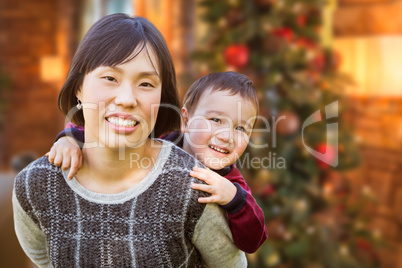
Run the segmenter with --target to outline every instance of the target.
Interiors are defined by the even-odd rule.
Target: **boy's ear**
[[[188,131],[187,125],[188,123],[189,117],[187,108],[183,106],[181,109],[183,122],[182,121],[181,128],[181,132],[183,133],[187,133]]]

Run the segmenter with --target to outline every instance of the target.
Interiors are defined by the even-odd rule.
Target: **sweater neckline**
[[[148,189],[155,181],[158,177],[162,170],[170,154],[173,145],[171,143],[158,139],[154,139],[162,142],[162,147],[157,159],[152,169],[139,183],[135,185],[131,188],[125,191],[119,193],[111,194],[100,193],[91,191],[87,189],[78,182],[74,176],[72,180],[67,180],[69,170],[62,171],[64,179],[70,188],[77,194],[83,198],[91,202],[103,204],[116,204],[123,203],[138,196]]]

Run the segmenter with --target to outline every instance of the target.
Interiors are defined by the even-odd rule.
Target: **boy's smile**
[[[208,88],[202,95],[197,105],[190,115],[185,107],[183,107],[183,114],[187,122],[185,132],[183,148],[211,169],[221,169],[226,166],[233,164],[241,155],[246,149],[255,119],[257,111],[252,102],[240,96],[240,94],[230,95],[230,91],[213,91]]]
[[[208,144],[209,148],[213,149],[213,150],[218,152],[222,154],[229,154],[229,150],[226,149],[226,148],[214,145],[209,145]]]

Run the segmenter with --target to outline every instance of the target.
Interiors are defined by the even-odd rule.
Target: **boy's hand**
[[[195,189],[210,193],[212,195],[208,197],[201,197],[197,200],[201,203],[216,203],[220,205],[225,205],[229,203],[234,197],[236,195],[237,189],[235,185],[227,179],[223,177],[211,170],[202,168],[194,168],[190,173],[190,175],[203,181],[207,183],[208,185],[194,183],[191,185],[192,189]]]
[[[73,138],[69,137],[61,137],[58,141],[54,143],[50,151],[46,155],[48,158],[50,163],[52,163],[57,166],[61,166],[62,170],[66,170],[71,166],[67,179],[70,180],[74,177],[82,165],[82,153],[80,148],[77,143]]]

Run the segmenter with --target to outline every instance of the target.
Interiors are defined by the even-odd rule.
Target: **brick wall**
[[[335,13],[333,22],[335,35],[340,36],[351,36],[385,34],[402,34],[402,18],[401,14],[402,8],[402,1],[398,0],[338,0],[338,7]]]
[[[402,96],[398,98],[384,98],[378,97],[350,98],[351,103],[354,108],[351,112],[351,117],[356,127],[356,134],[361,143],[362,163],[360,167],[349,174],[351,183],[356,190],[360,189],[367,184],[378,198],[378,206],[375,207],[371,216],[373,220],[373,229],[379,230],[391,247],[382,252],[381,259],[383,264],[382,268],[402,268],[402,183],[400,179],[402,172]],[[338,0],[337,10],[335,11],[333,20],[335,37],[354,37],[384,35],[402,35],[402,0]]]
[[[33,267],[21,249],[14,232],[11,203],[12,184],[15,173],[1,173],[10,169],[10,161],[13,156],[30,151],[37,156],[43,155],[50,147],[56,134],[63,128],[64,117],[57,107],[57,100],[58,92],[63,81],[44,82],[41,78],[40,62],[43,57],[56,56],[62,59],[66,71],[73,52],[77,44],[78,16],[79,5],[77,0],[44,0],[40,1],[24,0],[0,0],[0,68],[7,76],[9,80],[9,90],[6,95],[0,93],[0,97],[7,99],[8,107],[5,112],[5,120],[0,129],[0,241],[0,267]]]
[[[26,152],[32,152],[38,156],[42,155],[49,149],[56,134],[62,129],[64,119],[57,106],[57,96],[62,81],[55,81],[51,83],[41,81],[40,62],[43,57],[52,56],[60,56],[67,67],[75,41],[74,27],[76,23],[76,14],[77,4],[71,4],[74,0],[63,1],[51,0],[38,1],[24,0],[1,0],[0,5],[0,65],[9,78],[11,90],[7,97],[8,101],[8,108],[5,114],[6,119],[3,128],[0,132],[0,170],[8,169],[10,160],[13,156]]]
[[[402,171],[402,98],[399,99],[371,98],[350,99],[353,104],[352,119],[356,128],[356,135],[360,144],[362,156],[362,164],[360,167],[349,174],[349,178],[355,190],[357,191],[368,185],[378,200],[378,204],[372,209],[372,229],[379,231],[384,239],[391,247],[383,250],[381,254],[382,268],[402,268],[402,182],[400,178]]]

